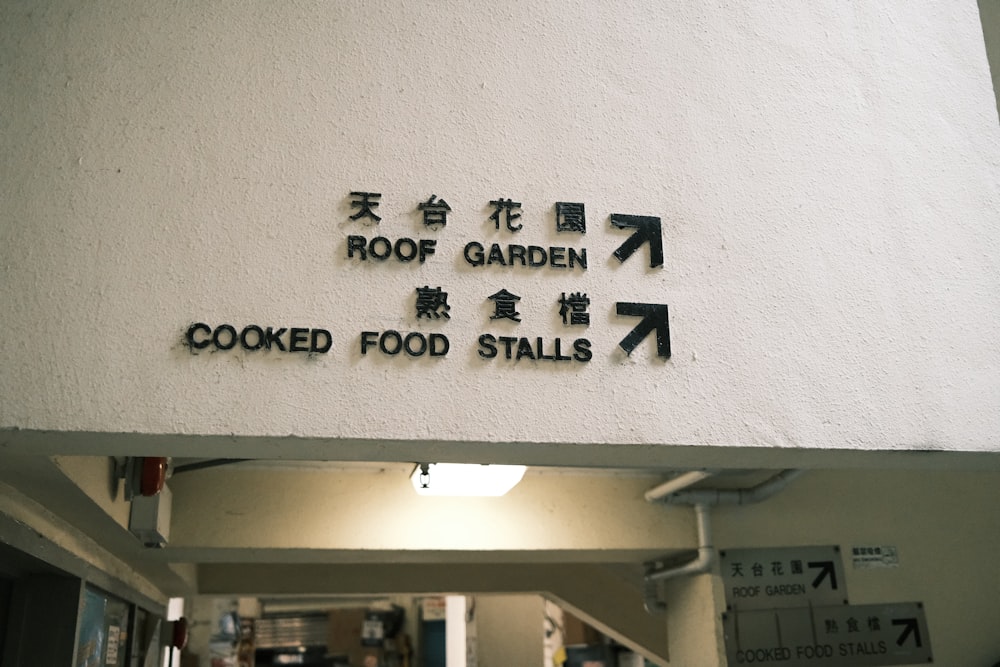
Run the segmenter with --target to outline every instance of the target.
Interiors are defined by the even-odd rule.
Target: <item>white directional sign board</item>
[[[923,608],[921,602],[871,605],[843,605],[827,607],[788,608],[731,612],[723,615],[723,619],[727,656],[730,665],[745,665],[795,667],[867,667],[929,663],[934,662]]]
[[[806,546],[794,547],[751,549],[732,549],[720,551],[720,561],[727,605],[734,610],[767,609],[782,607],[829,606],[847,603],[846,585],[839,546]]]

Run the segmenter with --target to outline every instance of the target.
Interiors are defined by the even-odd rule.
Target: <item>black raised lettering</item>
[[[541,336],[536,338],[537,358],[540,360],[555,360],[555,357],[551,355],[546,355],[544,352],[544,340]]]
[[[502,251],[498,243],[492,244],[487,262],[487,266],[496,263],[506,267],[506,262],[504,259]]]
[[[469,242],[465,247],[463,252],[465,260],[472,266],[482,266],[484,263],[484,247],[479,242]]]
[[[516,360],[520,360],[523,357],[527,357],[534,360],[535,358],[529,339],[521,337],[518,343],[518,348],[516,358]]]
[[[366,247],[366,240],[364,236],[356,235],[348,235],[348,258],[353,258],[355,251],[359,252],[361,260],[367,260]]]
[[[508,249],[509,255],[509,262],[512,267],[515,263],[515,259],[519,261],[522,267],[526,265],[525,254],[526,250],[524,246],[515,244],[511,244]]]
[[[290,328],[289,347],[289,352],[307,352],[308,348],[306,345],[308,338],[309,329],[305,328]]]
[[[432,239],[419,239],[419,263],[424,263],[427,256],[434,254],[436,246],[436,240]]]
[[[589,362],[593,356],[591,349],[591,342],[587,339],[582,338],[574,340],[573,347],[575,351],[573,357],[576,361],[583,362]]]
[[[390,355],[395,355],[399,353],[402,348],[403,341],[401,335],[396,330],[388,330],[383,332],[379,340],[379,349],[384,353]],[[395,346],[391,351],[386,344],[386,339],[395,339]]]
[[[222,350],[228,350],[233,348],[237,341],[237,334],[235,329],[232,325],[224,324],[216,328],[212,337],[212,341],[216,348]],[[224,332],[229,335],[229,339],[227,344],[223,344],[220,335]]]
[[[485,359],[491,359],[497,357],[497,349],[495,345],[497,338],[490,334],[482,334],[478,340],[480,348],[478,351],[479,356]]]
[[[373,258],[383,261],[389,258],[392,252],[392,244],[386,237],[374,237],[369,244],[369,252]],[[377,249],[380,245],[383,249],[380,253]]]
[[[568,361],[572,360],[572,357],[561,354],[561,350],[562,342],[560,338],[556,337],[554,341],[555,350],[555,354],[554,359],[557,361]]]
[[[562,247],[553,247],[549,246],[549,257],[550,265],[555,268],[566,268],[565,259],[566,248]]]
[[[445,335],[438,333],[431,333],[429,336],[430,356],[446,356],[450,348],[450,344],[448,339]],[[494,357],[495,355],[495,347],[494,349]]]
[[[202,349],[211,344],[211,340],[207,337],[199,341],[195,341],[195,333],[199,331],[204,331],[207,335],[212,333],[211,327],[205,323],[199,322],[191,325],[186,332],[186,339],[187,343],[191,348],[198,349]]]
[[[396,241],[394,251],[396,256],[400,261],[407,262],[411,261],[417,256],[418,250],[416,242],[409,238],[405,237]],[[408,253],[404,253],[404,243],[408,249]]]
[[[533,268],[543,267],[547,261],[547,253],[543,247],[532,245],[528,245],[528,265]]]
[[[378,332],[370,331],[363,331],[360,336],[361,354],[366,355],[369,347],[376,345]]]
[[[273,331],[272,327],[267,327],[265,333],[265,348],[270,350],[272,345],[276,346],[281,352],[287,351],[283,343],[280,339],[280,336],[286,332],[286,328],[283,327]]]
[[[504,336],[499,337],[499,341],[505,345],[505,358],[508,360],[512,359],[512,345],[517,342],[518,342],[518,338],[514,337]]]
[[[405,351],[409,356],[418,357],[424,355],[428,345],[427,340],[421,332],[411,332],[404,338],[404,347]],[[419,346],[416,350],[411,348],[411,341],[415,340],[419,342]]]
[[[332,348],[332,336],[328,330],[318,328],[312,330],[309,351],[312,353],[326,353]],[[321,344],[319,339],[323,339],[324,342]]]
[[[242,330],[239,337],[241,345],[244,349],[253,351],[261,348],[264,344],[264,332],[259,326],[253,325],[249,325]],[[255,344],[251,345],[248,341],[248,333],[253,333],[256,339]]]
[[[574,268],[576,264],[580,265],[582,269],[587,270],[587,252],[586,248],[582,248],[579,252],[579,255],[574,247],[568,249],[569,268]]]

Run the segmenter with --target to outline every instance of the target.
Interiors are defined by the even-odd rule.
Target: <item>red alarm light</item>
[[[140,492],[142,496],[153,496],[159,493],[162,489],[165,482],[167,466],[167,457],[144,457],[142,461],[140,488]]]

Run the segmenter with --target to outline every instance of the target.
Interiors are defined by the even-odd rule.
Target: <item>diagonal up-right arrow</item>
[[[904,626],[903,631],[896,641],[897,646],[901,646],[911,634],[914,638],[915,646],[919,648],[922,644],[917,618],[892,619],[892,625],[897,626]]]
[[[670,358],[671,354],[669,331],[668,308],[666,304],[652,304],[628,302],[616,302],[616,311],[618,315],[639,316],[644,317],[635,328],[624,338],[620,341],[619,346],[629,355],[647,335],[655,329],[656,333],[657,353],[660,358]]]
[[[622,263],[637,251],[643,243],[649,242],[650,262],[650,268],[655,268],[663,265],[663,251],[661,221],[660,217],[619,214],[611,214],[610,219],[612,226],[622,229],[635,229],[636,231],[614,252],[614,256]]]
[[[812,588],[818,588],[825,578],[829,577],[832,590],[837,590],[838,586],[836,576],[835,565],[832,560],[824,561],[808,562],[808,568],[819,568],[819,573],[812,582]]]

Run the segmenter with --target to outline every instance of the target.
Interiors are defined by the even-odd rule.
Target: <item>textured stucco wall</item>
[[[175,7],[131,3],[7,2],[0,9],[0,200],[0,427],[81,431],[512,441],[979,450],[1000,449],[1000,234],[997,224],[1000,135],[976,5],[918,2],[806,4],[774,0],[720,3],[426,3],[224,3]],[[333,351],[320,357],[234,352],[192,355],[182,344],[183,330],[192,322],[325,327],[333,332]],[[576,338],[558,319],[556,299],[561,292],[584,291],[591,297],[590,363],[482,360],[476,352],[479,334]],[[469,267],[460,250],[470,241],[588,247],[587,272]],[[615,345],[638,321],[615,315],[617,300],[669,304],[673,358],[661,362],[647,340],[628,358]],[[445,332],[452,348],[444,360],[359,355],[361,330]],[[346,237],[436,237],[438,252],[423,265],[347,261]],[[610,254],[628,236],[607,222],[613,212],[662,217],[665,266],[645,268],[646,248],[621,265]],[[451,321],[430,323],[414,318],[414,289],[438,285],[450,294]],[[552,207],[556,201],[586,203],[587,236],[555,234]],[[494,231],[487,202],[499,196],[522,201],[524,231]],[[522,324],[492,322],[486,297],[503,287],[521,296]],[[382,192],[378,229],[349,220],[351,190]],[[415,206],[434,192],[454,209],[445,230],[423,230]]]

